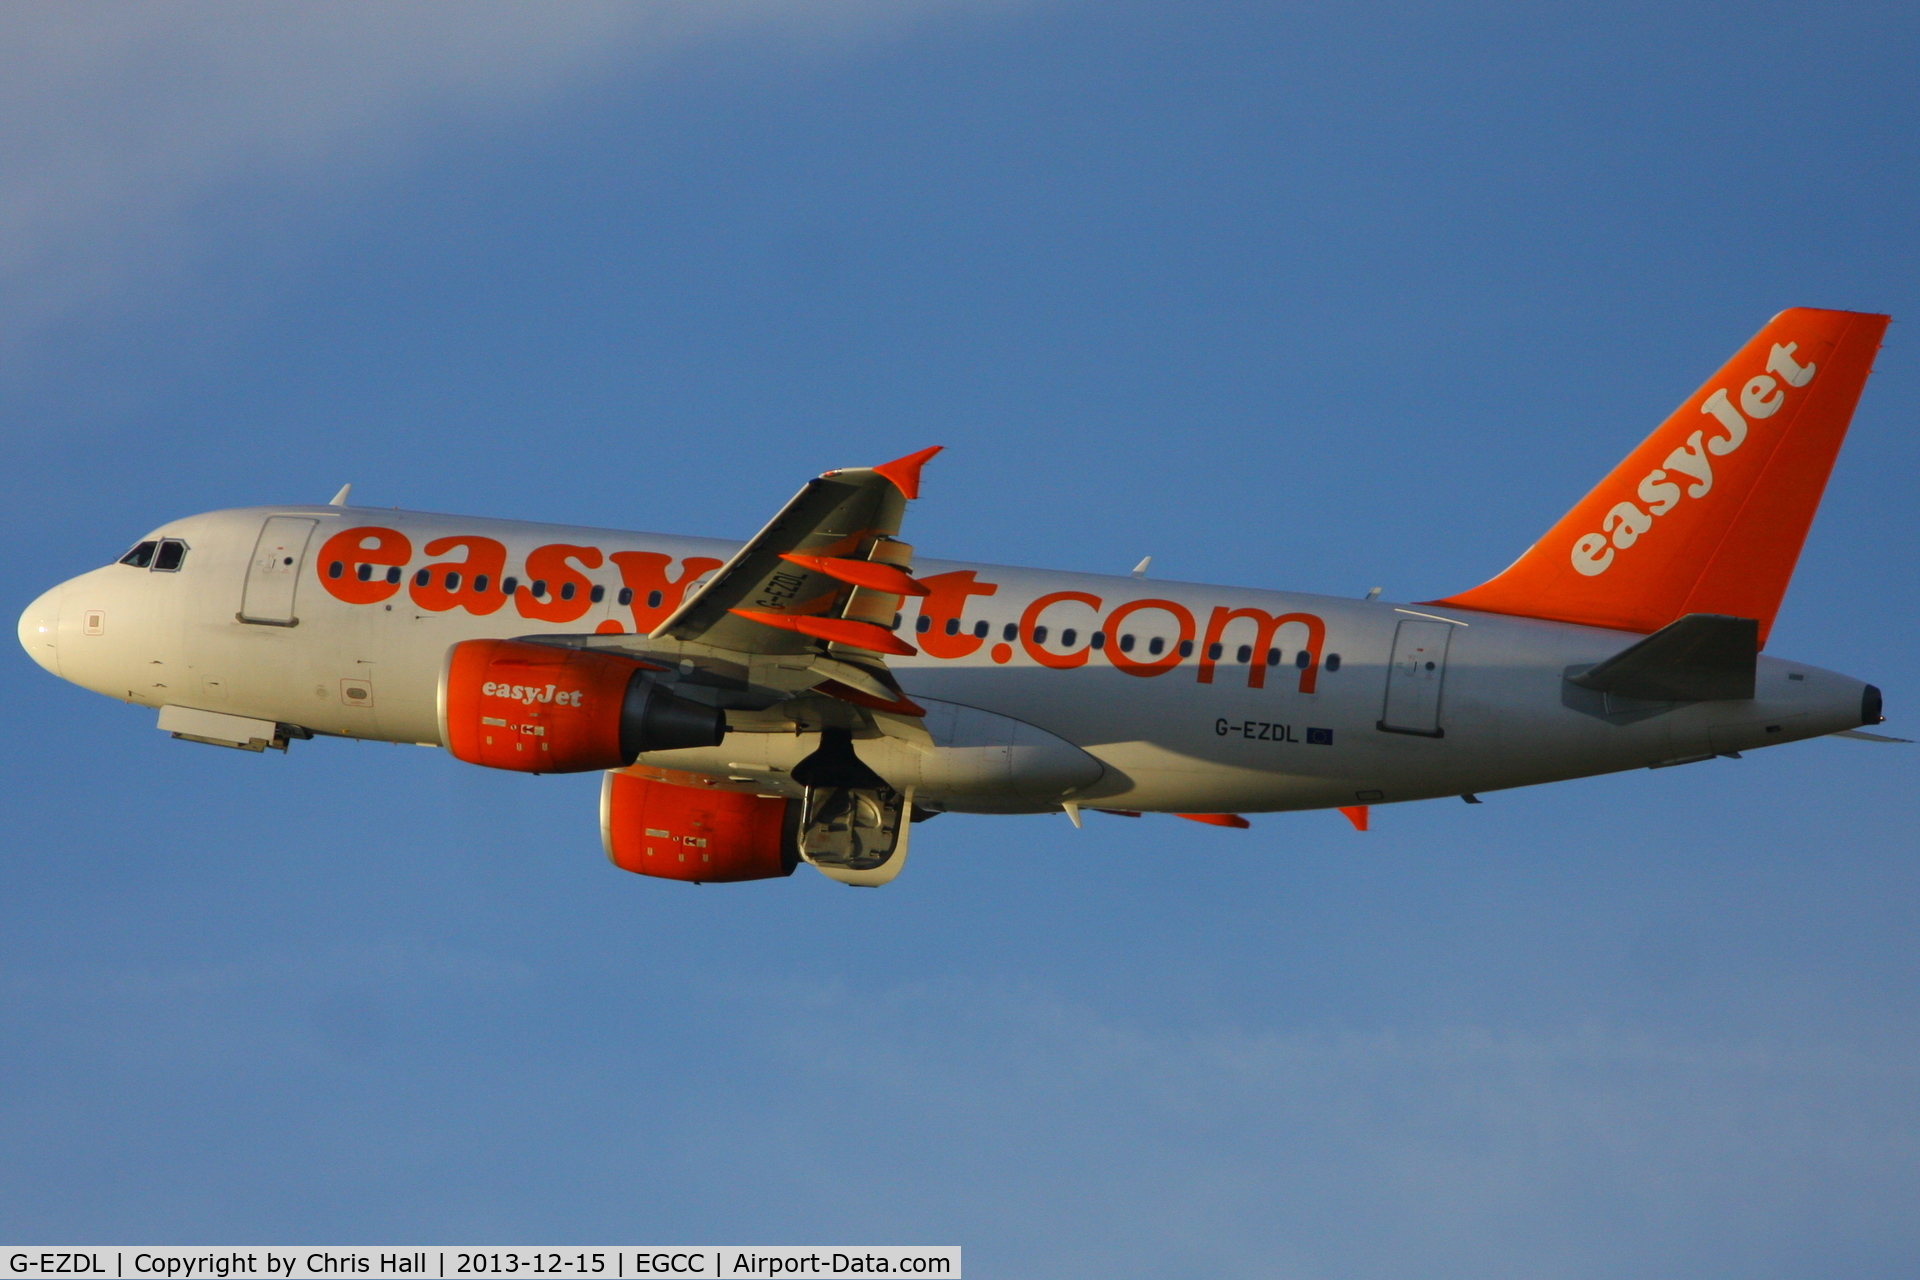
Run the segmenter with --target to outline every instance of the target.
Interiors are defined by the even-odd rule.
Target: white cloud
[[[0,279],[11,299],[3,324],[18,333],[100,294],[132,271],[173,264],[195,249],[189,218],[196,201],[236,180],[332,179],[348,161],[391,158],[446,122],[518,110],[598,75],[643,71],[695,43],[754,35],[800,52],[818,52],[927,13],[941,0],[707,0],[703,2],[395,3],[231,0],[64,5],[18,0],[0,9]]]

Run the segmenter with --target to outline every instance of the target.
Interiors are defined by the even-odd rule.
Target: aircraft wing
[[[875,560],[874,552],[899,532],[907,500],[917,495],[919,471],[937,446],[877,467],[831,471],[811,481],[721,569],[651,633],[654,638],[670,638],[748,653],[803,653],[819,638],[769,622],[769,618],[826,618],[836,616],[854,584],[806,561]]]
[[[917,496],[920,470],[937,446],[875,467],[832,471],[808,482],[759,533],[651,633],[650,639],[675,641],[732,654],[785,660],[836,686],[825,691],[875,709],[918,714],[886,670],[884,654],[910,655],[918,651],[891,630],[903,596],[927,593],[910,575],[911,546],[897,540],[907,501]]]

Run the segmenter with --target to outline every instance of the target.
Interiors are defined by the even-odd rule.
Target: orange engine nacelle
[[[669,783],[626,773],[608,772],[603,783],[601,814],[603,844],[610,861],[623,869],[644,875],[695,882],[733,882],[791,875],[800,860],[797,846],[798,803],[780,798]]]
[[[610,769],[630,764],[641,752],[718,745],[725,734],[724,712],[673,693],[650,674],[654,668],[617,654],[510,640],[473,640],[451,647],[441,674],[439,705],[442,740],[457,759],[483,766],[535,773],[559,773]]]

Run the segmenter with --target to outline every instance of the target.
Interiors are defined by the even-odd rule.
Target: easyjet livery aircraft
[[[294,504],[222,511],[168,522],[111,564],[54,587],[25,610],[18,635],[47,671],[99,693],[152,707],[176,738],[256,751],[323,734],[443,747],[468,764],[529,773],[600,771],[603,847],[619,868],[665,879],[710,883],[787,876],[803,861],[846,884],[880,885],[902,868],[911,823],[940,813],[1149,812],[1244,828],[1243,813],[1337,807],[1364,830],[1369,806],[1686,763],[1833,733],[1891,741],[1858,729],[1882,721],[1880,692],[1856,678],[1760,653],[1889,319],[1878,315],[1794,308],[1777,316],[1513,565],[1480,587],[1412,605],[1145,579],[1089,575],[923,559],[898,535],[932,448],[875,467],[825,472],[745,543],[387,510]]]

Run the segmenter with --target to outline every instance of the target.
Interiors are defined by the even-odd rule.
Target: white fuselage
[[[1032,811],[1072,803],[1127,810],[1219,813],[1343,806],[1462,794],[1680,761],[1833,733],[1860,725],[1864,683],[1835,673],[1763,656],[1752,701],[1630,704],[1568,685],[1567,668],[1600,662],[1636,640],[1630,633],[1464,611],[1215,586],[916,559],[914,576],[939,588],[927,601],[907,600],[898,633],[922,652],[888,662],[908,696],[927,707],[932,752],[886,737],[856,744],[874,768],[933,807],[986,812]],[[436,693],[447,649],[465,639],[650,632],[690,586],[739,547],[723,541],[365,508],[290,506],[222,511],[174,521],[150,536],[187,544],[177,573],[112,564],[49,590],[20,619],[21,642],[44,667],[72,683],[130,702],[259,718],[327,735],[440,745]],[[746,716],[719,748],[654,754],[644,762],[700,773],[779,780],[818,740],[796,733],[756,732]],[[328,543],[357,528],[378,528],[392,570],[329,578]],[[270,516],[312,534],[286,557],[277,603],[264,604],[262,530]],[[527,583],[554,578],[540,598],[499,592],[502,577]],[[499,547],[497,564],[476,561],[474,542]],[[244,620],[279,607],[287,617]]]

